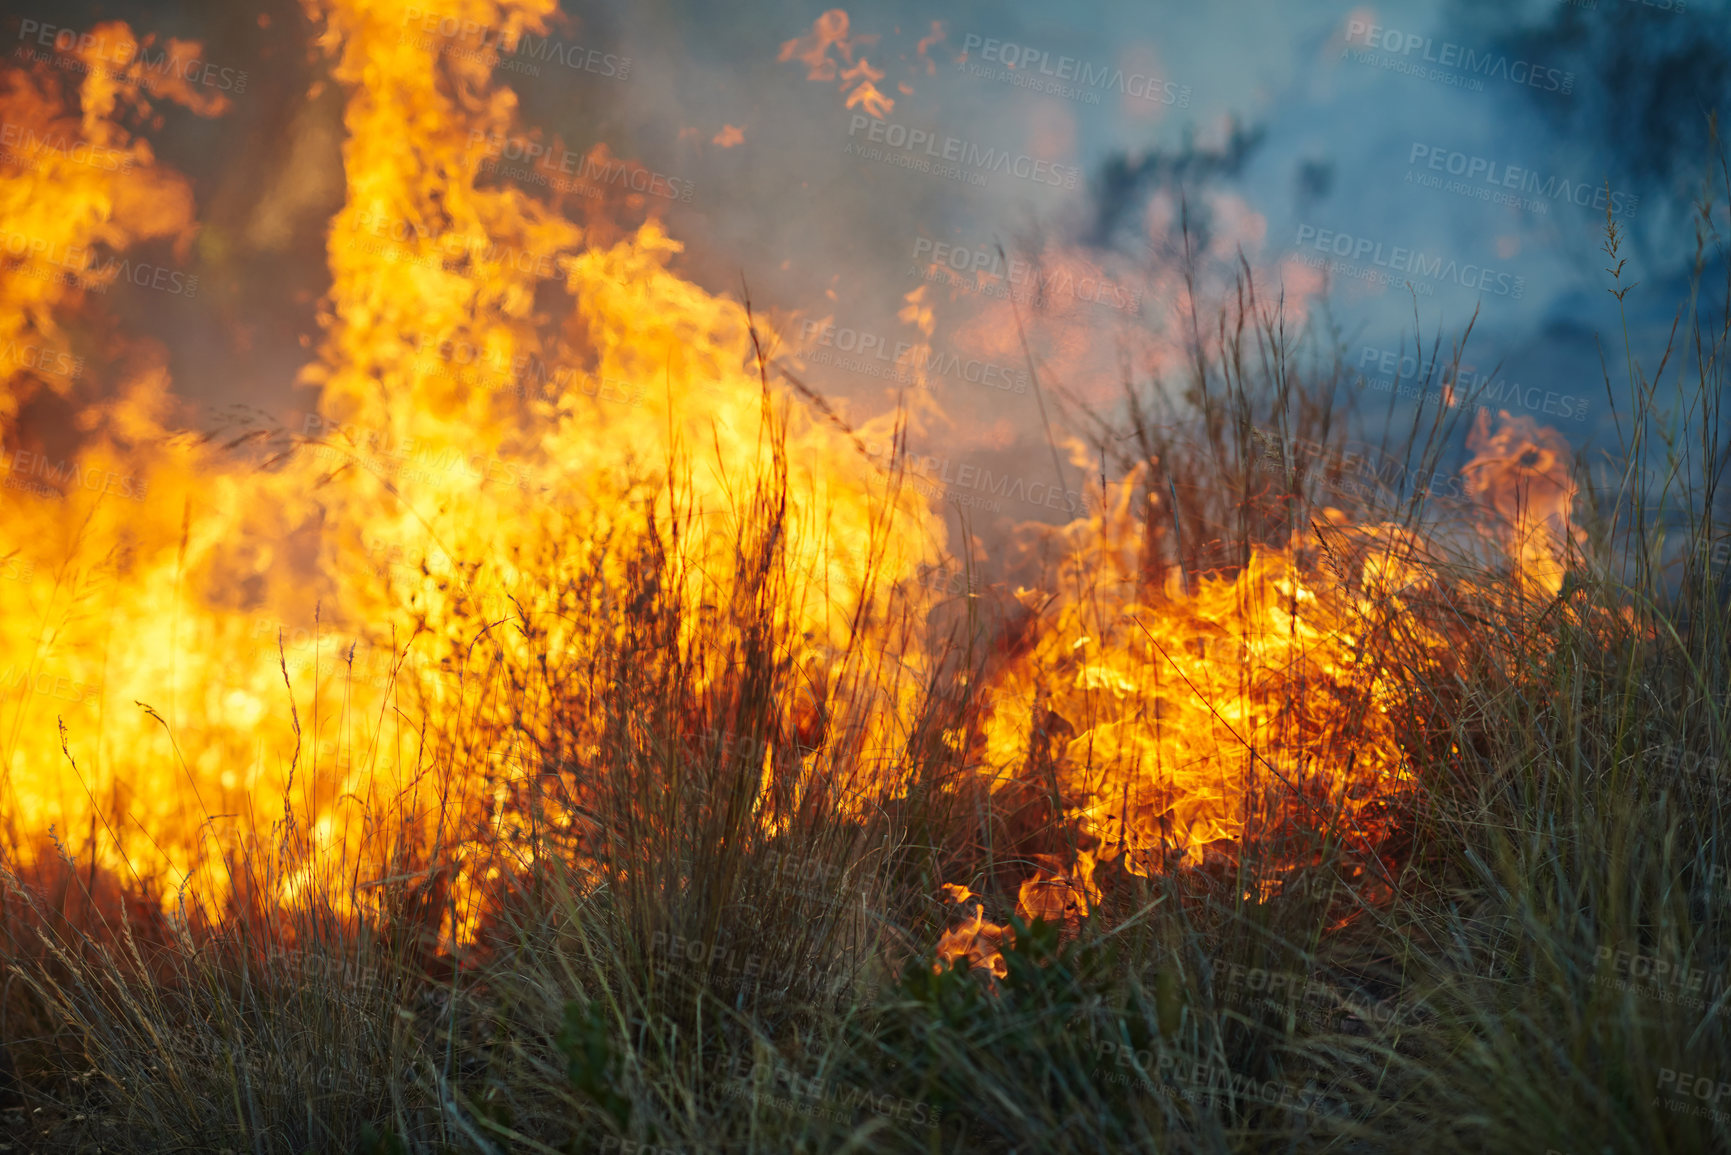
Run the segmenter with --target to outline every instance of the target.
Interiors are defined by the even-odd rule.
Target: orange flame
[[[1507,552],[1517,565],[1523,581],[1544,595],[1555,596],[1562,588],[1568,546],[1583,539],[1584,532],[1570,524],[1570,512],[1577,488],[1570,474],[1571,453],[1566,439],[1555,429],[1540,426],[1529,417],[1511,417],[1507,411],[1499,411],[1499,428],[1492,434],[1488,410],[1480,408],[1468,438],[1468,447],[1476,456],[1464,469],[1470,493],[1496,514]]]
[[[984,905],[976,903],[973,917],[945,932],[936,946],[932,973],[939,973],[965,961],[968,967],[984,969],[997,979],[1006,977],[1009,970],[1000,950],[1003,945],[1015,941],[1009,926],[992,923],[984,919]]]
[[[290,802],[282,831],[292,849],[275,896],[303,893],[337,863],[366,860],[365,832],[380,807],[400,798],[410,827],[436,820],[411,794],[429,768],[421,743],[461,717],[509,732],[464,669],[468,640],[584,563],[585,549],[526,561],[536,541],[586,542],[629,507],[628,489],[640,478],[669,515],[668,464],[694,445],[714,460],[680,475],[677,500],[714,531],[683,539],[681,564],[725,589],[736,560],[726,519],[738,488],[773,468],[746,311],[683,280],[668,268],[682,247],[651,218],[627,236],[565,219],[545,202],[485,175],[483,144],[514,131],[515,94],[493,83],[489,58],[397,34],[410,18],[406,3],[336,0],[311,5],[337,81],[349,89],[343,157],[349,198],[329,227],[330,294],[320,319],[325,335],[302,379],[321,388],[312,445],[279,456],[263,471],[198,439],[166,439],[175,413],[161,351],[137,341],[104,366],[108,396],[78,395],[81,441],[55,469],[104,484],[70,487],[65,499],[6,502],[0,515],[31,577],[0,583],[7,653],[18,656],[0,691],[5,816],[16,831],[98,832],[99,863],[219,902],[227,889],[222,864],[253,844],[276,798]],[[129,171],[42,162],[0,175],[5,229],[25,239],[2,284],[5,333],[70,352],[58,319],[77,313],[111,273],[66,254],[192,234],[190,188],[113,118],[147,112],[146,92],[175,98],[174,85],[124,71],[86,74],[77,132],[130,160]],[[795,601],[786,608],[807,651],[793,660],[823,670],[845,649],[850,626],[866,572],[893,589],[942,548],[943,527],[910,492],[892,492],[848,436],[775,392],[771,400],[787,438]],[[534,396],[474,387],[427,354],[441,348],[471,348],[481,366],[551,365],[643,389],[615,394],[557,387]],[[73,131],[50,72],[9,73],[6,111],[44,133]],[[542,31],[552,2],[471,0],[452,14],[513,39]],[[4,408],[10,458],[18,453],[34,396],[76,393],[78,381],[7,370]],[[525,770],[503,750],[476,750],[468,784]],[[551,333],[536,298],[554,280],[576,305]],[[864,556],[886,514],[910,527]],[[400,718],[394,737],[361,720]]]
[[[155,342],[74,336],[110,330],[101,292],[154,242],[184,254],[196,233],[192,188],[133,133],[163,100],[212,116],[225,106],[133,61],[110,67],[127,26],[99,26],[77,91],[47,66],[6,71],[0,113],[36,134],[0,171],[0,341],[41,346],[28,362],[0,365],[0,410],[9,492],[0,526],[19,565],[1,567],[0,804],[18,855],[47,833],[88,838],[99,865],[219,903],[229,891],[224,866],[261,847],[283,849],[269,900],[320,889],[342,862],[377,880],[402,874],[401,848],[367,842],[384,812],[427,843],[445,834],[422,780],[443,774],[465,816],[507,832],[509,790],[531,773],[514,741],[534,745],[538,701],[498,702],[471,663],[475,639],[512,613],[537,618],[596,555],[590,545],[645,509],[662,525],[678,511],[705,529],[679,538],[673,564],[695,575],[685,629],[700,629],[704,599],[737,583],[738,494],[787,464],[790,666],[806,675],[790,717],[791,745],[811,745],[828,726],[827,699],[859,652],[852,629],[887,621],[888,590],[910,590],[946,545],[943,521],[907,487],[892,487],[839,423],[759,376],[747,310],[678,276],[680,245],[651,213],[629,230],[599,210],[581,220],[485,171],[486,145],[518,130],[516,94],[493,79],[496,54],[441,52],[438,43],[399,35],[414,8],[401,0],[306,0],[346,98],[346,202],[329,224],[321,339],[301,379],[321,391],[304,439],[275,438],[265,467],[205,438],[168,436],[184,416]],[[1020,888],[1018,911],[1071,927],[1100,903],[1096,861],[1142,871],[1168,850],[1193,863],[1212,845],[1252,838],[1272,806],[1335,807],[1349,829],[1374,827],[1373,804],[1411,779],[1387,713],[1395,691],[1362,643],[1435,579],[1395,527],[1333,527],[1340,581],[1306,560],[1316,541],[1259,550],[1230,578],[1150,580],[1144,568],[1149,501],[1132,475],[1051,538],[1063,549],[1052,592],[1019,594],[1035,625],[1032,643],[1004,665],[983,721],[984,774],[1050,773],[1089,848],[1046,864]],[[1512,527],[1506,546],[1537,585],[1558,589],[1573,489],[1560,436],[1505,417],[1502,429],[1475,428],[1475,492]],[[840,9],[781,50],[876,116],[892,108]],[[889,765],[931,657],[915,649],[856,725],[860,765]],[[553,0],[454,0],[450,16],[513,41],[544,32]],[[446,347],[474,350],[480,366],[556,366],[552,390],[482,389],[427,354]],[[938,956],[1003,973],[1003,926],[973,917],[943,937]],[[578,628],[547,613],[544,637],[492,632],[516,660],[581,646]],[[929,342],[937,322],[924,284],[907,294],[899,317]],[[476,867],[459,856],[446,885],[471,895]],[[891,434],[898,416],[856,421],[862,436]],[[610,587],[631,585],[624,561],[602,558]],[[942,416],[930,397],[915,397],[908,420]],[[476,926],[464,913],[441,932],[462,941]],[[578,379],[627,383],[617,392],[566,387]],[[570,301],[562,316],[546,317],[549,286]],[[90,373],[53,371],[81,356]]]
[[[838,78],[838,63],[830,54],[832,50],[851,66],[839,72],[840,88],[847,94],[845,108],[863,107],[870,115],[882,119],[893,110],[895,102],[875,87],[885,76],[884,71],[872,68],[863,55],[856,63],[854,59],[854,46],[876,43],[876,35],[856,35],[850,38],[850,18],[843,9],[830,9],[815,19],[810,34],[785,41],[781,47],[778,58],[782,62],[797,60],[807,65],[807,80],[827,82]]]

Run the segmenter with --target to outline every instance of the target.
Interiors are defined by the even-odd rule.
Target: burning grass
[[[1319,511],[1313,476],[1271,471],[1240,423],[1215,442],[1153,443],[1142,426],[1142,471],[1083,522],[1041,540],[1079,592],[1056,616],[983,588],[959,613],[905,620],[905,646],[939,656],[916,681],[881,651],[844,645],[823,680],[791,658],[786,473],[773,465],[743,499],[725,605],[694,597],[670,543],[693,529],[678,518],[624,527],[540,607],[574,632],[552,645],[525,604],[504,624],[519,640],[470,651],[474,699],[541,704],[542,717],[512,728],[485,711],[422,742],[428,761],[386,777],[423,782],[425,817],[368,829],[369,878],[318,856],[290,809],[247,853],[228,859],[231,897],[214,912],[126,879],[66,845],[8,868],[6,1024],[10,1141],[26,1149],[434,1150],[827,1150],[1378,1149],[1705,1149],[1725,1129],[1670,1086],[1723,1069],[1731,918],[1724,782],[1669,748],[1716,749],[1727,720],[1723,580],[1686,552],[1680,573],[1651,565],[1663,545],[1610,494],[1582,493],[1590,531],[1554,585],[1461,527],[1405,527]],[[1052,659],[1052,644],[1115,613],[1170,629],[1224,603],[1246,624],[1209,644],[1254,650],[1256,605],[1289,606],[1298,581],[1325,607],[1332,582],[1354,599],[1330,629],[1307,630],[1303,613],[1271,619],[1282,648],[1226,664],[1231,700],[1311,706],[1248,721],[1250,755],[1216,771],[1233,787],[1206,839],[1185,832],[1169,781],[1134,833],[1123,797],[1163,777],[1081,737],[1107,724],[1087,662]],[[1315,423],[1328,415],[1295,385],[1235,380],[1203,363],[1194,405]],[[1184,559],[1212,516],[1239,519],[1239,564],[1210,575]],[[913,704],[888,766],[860,738],[884,698]],[[1220,494],[1218,507],[1159,508],[1161,465]],[[1632,427],[1662,430],[1655,384],[1635,387]],[[452,768],[510,746],[478,787]],[[1383,782],[1340,771],[1374,756],[1403,768]],[[1164,655],[1181,676],[1182,637]],[[493,801],[459,806],[460,788]]]
[[[1337,361],[1292,336],[1246,277],[1180,384],[1126,385],[1123,419],[1094,417],[1068,468],[1099,459],[1085,515],[1062,527],[1030,527],[951,597],[919,579],[948,536],[905,477],[906,428],[935,419],[928,401],[871,424],[897,451],[873,465],[850,418],[790,378],[750,308],[700,291],[669,268],[678,246],[653,219],[625,231],[478,178],[465,144],[511,128],[510,92],[461,102],[371,4],[326,9],[336,80],[349,86],[351,200],[333,224],[318,444],[279,438],[260,469],[209,443],[157,440],[169,411],[163,370],[137,349],[115,360],[119,399],[59,398],[91,412],[89,457],[150,480],[148,515],[93,504],[80,532],[9,506],[7,529],[35,561],[7,640],[103,708],[57,724],[49,693],[9,702],[0,942],[0,1139],[25,1150],[1045,1150],[1706,1150],[1729,1126],[1699,1109],[1731,1075],[1726,787],[1719,775],[1728,657],[1723,575],[1703,565],[1724,458],[1718,411],[1731,318],[1691,317],[1695,376],[1677,414],[1636,366],[1608,395],[1625,437],[1609,474],[1574,463],[1559,435],[1522,420],[1425,411],[1388,457],[1433,478],[1445,445],[1463,433],[1473,454],[1458,502],[1327,451],[1349,431]],[[454,391],[416,352],[456,342],[662,389],[617,412],[584,398]],[[101,207],[112,189],[68,187],[83,210],[34,224],[73,245],[183,234],[191,210],[134,222]],[[7,323],[53,343],[52,312],[94,308],[74,281],[22,278]],[[81,93],[84,133],[132,149],[120,113],[162,93],[107,75]],[[379,464],[412,442],[531,463],[492,488],[443,461],[391,474]],[[499,253],[513,244],[558,254],[570,315],[543,316],[547,287]],[[259,652],[258,607],[293,604],[303,582],[320,597],[304,647],[286,626]],[[83,385],[9,382],[9,420]],[[10,97],[56,117],[69,96],[38,74]],[[491,83],[485,55],[441,64],[478,92]],[[377,220],[417,221],[389,253],[362,235]],[[1678,542],[1644,511],[1694,510]]]

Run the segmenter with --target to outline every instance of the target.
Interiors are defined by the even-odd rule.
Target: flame
[[[1584,532],[1570,523],[1570,512],[1577,488],[1570,474],[1571,451],[1565,438],[1555,429],[1539,426],[1531,417],[1511,417],[1507,411],[1498,411],[1499,425],[1494,435],[1491,430],[1489,410],[1479,409],[1467,442],[1475,457],[1464,469],[1469,492],[1497,515],[1497,526],[1524,582],[1537,591],[1554,598],[1562,589],[1568,546],[1583,539]]]
[[[173,611],[174,595],[189,570],[203,564],[230,508],[232,479],[198,447],[167,440],[173,410],[161,348],[115,340],[91,354],[97,373],[60,374],[8,360],[0,402],[8,494],[0,509],[5,539],[24,563],[3,593],[6,670],[0,677],[0,806],[14,827],[38,838],[54,826],[69,834],[94,827],[97,798],[129,827],[129,845],[145,842],[139,833],[175,826],[195,838],[200,825],[152,713],[131,705],[144,699],[177,716],[175,652],[200,631]],[[76,49],[79,114],[67,112],[70,78],[44,63],[7,71],[1,102],[6,119],[50,145],[0,170],[0,225],[9,241],[0,287],[0,329],[9,345],[37,346],[57,359],[76,352],[66,321],[100,309],[100,296],[139,259],[135,246],[168,239],[182,253],[193,235],[192,196],[186,179],[159,166],[147,142],[131,134],[123,121],[147,118],[161,99],[213,116],[224,104],[190,92],[182,80],[111,61],[136,56],[136,42],[125,24],[101,24]],[[251,725],[243,692],[213,677],[204,683],[208,706]],[[215,515],[195,525],[182,517],[183,481],[202,471],[205,502]],[[152,773],[115,775],[108,765],[118,757],[158,762]],[[80,445],[65,445],[63,406],[70,406]],[[62,750],[57,719],[79,737]],[[172,51],[197,54],[197,46],[171,41]],[[212,780],[223,772],[211,761],[199,766]],[[94,747],[87,740],[100,726],[105,737]],[[113,722],[124,701],[128,717]]]
[[[1009,927],[984,920],[984,904],[976,904],[972,919],[944,933],[937,945],[933,972],[937,973],[965,960],[970,968],[984,969],[997,979],[1006,977],[1009,970],[1001,952],[1001,945],[1007,940],[1013,942],[1013,935]]]
[[[1356,524],[1335,508],[1283,549],[1255,548],[1236,574],[1187,580],[1179,569],[1150,578],[1147,526],[1161,524],[1160,498],[1145,492],[1139,472],[1107,489],[1090,516],[1048,533],[1061,547],[1056,589],[1017,591],[1038,624],[1035,641],[1003,671],[986,726],[987,773],[1060,783],[1069,815],[1098,850],[1081,849],[1067,871],[1048,864],[1020,886],[1019,913],[1073,926],[1096,902],[1095,855],[1140,875],[1174,859],[1199,866],[1213,849],[1229,851],[1287,819],[1316,828],[1330,822],[1356,849],[1373,852],[1384,830],[1386,800],[1412,788],[1413,777],[1391,717],[1402,685],[1378,660],[1373,638],[1399,629],[1405,642],[1404,661],[1441,665],[1452,637],[1415,608],[1443,584],[1441,560],[1410,526],[1393,523]],[[1464,470],[1483,517],[1474,529],[1502,545],[1522,585],[1556,596],[1578,528],[1570,527],[1572,454],[1561,434],[1503,412],[1494,434],[1483,410],[1467,442],[1475,454]],[[1005,929],[984,921],[982,911],[940,940],[939,958],[1004,974],[996,949]]]
[[[1054,860],[1020,885],[1018,897],[1018,913],[1026,922],[1038,919],[1063,926],[1067,931],[1073,933],[1077,923],[1100,901],[1101,893],[1094,880],[1095,859],[1087,850],[1078,850],[1074,864],[1068,867],[1059,867]]]
[[[851,63],[853,59],[853,50],[848,38],[850,21],[847,13],[840,9],[829,9],[815,20],[809,35],[788,40],[781,46],[778,58],[782,63],[797,59],[808,66],[807,79],[814,81],[830,81],[836,78],[837,62],[828,55],[833,48],[844,60]]]
[[[1071,867],[1058,867],[1056,859],[1044,855],[1048,862],[1020,886],[1016,914],[1028,924],[1038,919],[1059,926],[1065,938],[1074,937],[1079,923],[1102,898],[1094,879],[1095,858],[1087,850],[1079,850]],[[933,967],[934,974],[965,962],[969,968],[981,968],[997,980],[1007,976],[1008,968],[1001,949],[1016,942],[1012,927],[985,919],[983,903],[975,901],[974,915],[944,932],[936,946]],[[977,898],[967,886],[945,883],[941,889],[959,907]]]
[[[839,87],[846,95],[845,108],[862,108],[871,116],[881,119],[887,117],[894,108],[896,102],[875,87],[886,76],[883,70],[873,68],[863,55],[855,62],[854,47],[876,43],[877,35],[850,35],[850,18],[843,9],[830,9],[815,19],[810,34],[785,41],[781,47],[778,58],[782,63],[796,60],[807,65],[807,80],[826,82],[839,78]],[[833,51],[850,66],[839,70],[838,61],[829,54]]]
[[[320,394],[302,435],[218,441],[172,433],[191,416],[176,398],[160,345],[114,336],[102,292],[141,261],[177,261],[197,235],[192,189],[136,133],[168,103],[211,117],[226,105],[115,51],[134,39],[125,24],[98,26],[77,83],[45,64],[5,71],[0,113],[36,134],[0,168],[0,340],[42,351],[1,365],[0,424],[7,467],[0,628],[11,665],[0,676],[0,800],[10,851],[29,860],[44,835],[84,840],[100,866],[217,904],[229,898],[285,899],[329,887],[338,864],[361,870],[358,903],[409,873],[466,897],[440,935],[449,943],[475,933],[474,888],[509,863],[405,861],[452,830],[445,803],[510,847],[512,785],[531,774],[551,696],[501,701],[473,660],[479,636],[528,667],[538,652],[577,652],[609,623],[559,621],[553,595],[595,564],[613,589],[640,578],[594,544],[638,517],[703,527],[670,543],[670,568],[692,575],[682,629],[704,629],[706,601],[737,587],[742,494],[786,471],[789,664],[802,675],[780,751],[756,754],[770,776],[831,730],[830,699],[860,653],[891,654],[889,600],[943,556],[944,522],[912,489],[891,485],[834,411],[760,373],[754,329],[774,345],[774,327],[678,275],[680,245],[640,196],[584,205],[581,221],[488,168],[489,143],[521,134],[516,93],[494,80],[495,53],[452,52],[401,32],[417,8],[397,0],[304,0],[345,103],[344,203],[327,227],[330,287],[305,382]],[[1368,643],[1439,580],[1407,530],[1337,520],[1280,548],[1257,548],[1230,577],[1154,574],[1142,473],[1092,492],[1088,514],[1049,533],[1063,557],[1046,591],[1021,590],[1033,641],[998,668],[982,721],[982,774],[1055,780],[1085,847],[1043,864],[1020,888],[1018,913],[1073,927],[1101,903],[1096,864],[1117,861],[1133,872],[1251,838],[1283,814],[1335,814],[1354,838],[1375,839],[1379,803],[1411,782],[1389,715],[1397,690]],[[1561,436],[1508,417],[1473,431],[1475,494],[1508,525],[1504,545],[1533,583],[1558,589],[1573,491]],[[781,49],[876,117],[892,108],[840,9]],[[885,674],[851,731],[859,766],[889,766],[931,657],[910,647],[905,682]],[[447,15],[510,42],[545,33],[554,0],[456,0]],[[975,912],[940,942],[938,959],[1003,973],[1003,927]],[[945,415],[922,389],[907,410],[855,421],[861,437],[885,442]],[[926,284],[907,292],[899,316],[929,346],[938,322]],[[259,895],[237,895],[227,867],[281,851]],[[1420,650],[1444,651],[1448,639],[1416,618],[1402,624]],[[456,373],[430,350],[469,349],[481,373]],[[525,365],[550,369],[550,389],[509,389]],[[368,841],[384,815],[404,828],[396,841]],[[491,628],[510,617],[537,622],[538,637]],[[90,372],[53,372],[62,357],[87,361]],[[879,633],[862,652],[855,626]]]
[[[936,61],[930,54],[930,50],[946,39],[947,34],[944,22],[932,20],[929,34],[918,41],[916,47],[916,56],[924,64],[925,76],[935,76],[937,71]]]
[[[973,916],[944,932],[936,946],[932,972],[938,974],[963,962],[970,968],[984,969],[996,980],[1007,976],[1008,968],[1001,951],[1002,946],[1014,942],[1014,934],[1008,926],[990,922],[984,918],[984,905],[976,902]],[[973,897],[966,887],[946,883],[943,887],[957,905],[962,905]]]
[[[1142,545],[1150,496],[1137,497],[1139,477],[1109,486],[1093,514],[1057,532],[1065,557],[1057,575],[1058,598],[1028,589],[1019,596],[1039,621],[1038,640],[1005,671],[999,686],[1012,706],[995,706],[985,727],[987,762],[1004,774],[1052,769],[1072,794],[1073,811],[1106,860],[1127,854],[1135,870],[1174,851],[1198,864],[1209,846],[1242,840],[1273,796],[1314,806],[1343,800],[1349,815],[1405,783],[1409,776],[1385,712],[1392,686],[1365,662],[1360,642],[1376,628],[1392,575],[1378,571],[1385,553],[1367,556],[1352,589],[1304,570],[1295,545],[1284,551],[1257,550],[1233,577],[1202,576],[1187,590],[1177,570],[1152,587],[1143,570]]]
[[[160,350],[141,340],[116,353],[103,396],[76,396],[81,442],[67,450],[65,470],[108,484],[4,505],[6,539],[23,549],[31,576],[1,589],[8,654],[20,656],[0,692],[5,816],[15,831],[98,832],[100,864],[220,901],[228,889],[223,864],[256,842],[277,798],[290,804],[277,827],[296,851],[275,887],[279,899],[303,892],[335,863],[367,861],[363,835],[381,805],[398,805],[408,827],[434,822],[413,791],[430,770],[423,741],[463,720],[481,733],[509,734],[511,722],[466,673],[467,642],[515,605],[534,609],[593,554],[586,545],[649,492],[664,523],[676,503],[711,531],[682,538],[679,565],[726,589],[736,560],[728,518],[742,488],[773,474],[770,423],[785,431],[795,596],[784,609],[806,650],[792,658],[823,676],[846,646],[867,572],[892,589],[943,547],[943,527],[911,493],[892,491],[846,433],[759,381],[744,307],[702,291],[670,269],[681,247],[652,216],[626,233],[607,220],[579,223],[487,173],[485,144],[514,132],[516,95],[491,81],[491,58],[402,35],[409,4],[334,0],[308,4],[347,100],[343,160],[349,196],[328,228],[329,289],[315,361],[301,375],[321,393],[303,445],[283,446],[264,469],[201,438],[169,438],[178,412]],[[112,270],[68,266],[67,253],[192,237],[192,195],[119,120],[185,94],[138,69],[87,73],[74,119],[51,71],[9,72],[5,97],[10,118],[120,151],[127,171],[41,161],[0,175],[4,226],[37,246],[7,266],[1,314],[10,336],[70,351],[60,318],[78,316]],[[555,388],[525,396],[454,376],[428,350],[475,349],[480,366],[554,365]],[[500,31],[501,42],[544,32],[551,0],[471,1],[452,15]],[[28,416],[38,394],[73,392],[72,380],[9,370],[4,397],[9,459],[34,436]],[[539,313],[538,294],[552,280],[574,304],[556,326]],[[459,784],[466,795],[508,755],[470,749],[477,770]],[[583,379],[632,383],[632,400],[556,384]],[[866,557],[887,516],[907,526]],[[669,471],[695,446],[709,458],[701,468]],[[364,726],[381,715],[402,719],[395,737]],[[397,873],[381,860],[363,878]]]

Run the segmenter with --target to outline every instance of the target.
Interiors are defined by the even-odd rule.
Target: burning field
[[[1053,240],[1032,261],[915,238],[916,267],[889,294],[895,334],[848,321],[836,299],[753,291],[761,271],[675,214],[699,186],[599,143],[579,149],[538,123],[522,87],[544,67],[622,80],[634,65],[541,0],[307,0],[257,17],[318,77],[297,99],[335,110],[316,296],[236,285],[200,181],[168,160],[234,116],[245,86],[208,47],[112,16],[65,29],[44,13],[14,18],[20,50],[0,62],[0,639],[0,1149],[24,1151],[1698,1151],[1731,1145],[1731,800],[1720,765],[1731,649],[1714,519],[1727,320],[1693,297],[1658,370],[1608,356],[1602,391],[1617,433],[1589,454],[1550,418],[1479,402],[1457,346],[1435,356],[1410,425],[1368,438],[1312,267],[1244,256],[1249,208],[1211,193],[1215,237],[1197,239],[1183,198],[1148,211],[1154,256],[1136,271]],[[837,9],[782,27],[767,59],[835,113],[865,166],[931,145],[962,185],[1003,175],[975,144],[898,121],[934,61],[989,82],[1004,61],[937,24],[897,48]],[[219,381],[185,381],[175,336],[128,303],[141,293],[207,308],[237,332],[304,305],[310,320],[295,366],[231,364],[304,407],[233,406]],[[1081,169],[1011,150],[1002,172],[1059,189]],[[711,158],[752,144],[745,113],[691,136]],[[1624,294],[1620,224],[1606,211],[1602,285]],[[1723,254],[1724,188],[1700,210],[1701,251]],[[1101,363],[1083,313],[1112,315],[1121,364]]]

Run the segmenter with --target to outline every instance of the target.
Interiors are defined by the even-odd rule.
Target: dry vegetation
[[[1577,520],[1589,530],[1558,596],[1538,599],[1449,528],[1446,502],[1406,500],[1398,508],[1448,579],[1365,635],[1365,658],[1400,686],[1396,728],[1416,780],[1379,798],[1374,823],[1344,824],[1344,799],[1286,799],[1241,845],[1139,874],[1102,859],[1098,901],[1053,923],[1014,923],[1001,977],[933,966],[933,947],[956,916],[940,885],[966,883],[994,918],[1012,921],[1019,881],[1091,844],[1065,817],[1073,800],[1040,755],[1015,780],[990,782],[973,768],[979,716],[998,666],[1030,626],[985,592],[919,626],[938,662],[895,767],[858,767],[848,701],[884,693],[893,654],[855,652],[831,699],[814,701],[786,659],[785,497],[773,472],[746,501],[732,600],[687,621],[693,601],[669,543],[689,526],[647,523],[595,545],[636,575],[630,591],[606,589],[599,565],[508,625],[528,642],[482,665],[501,696],[548,705],[536,726],[534,793],[498,806],[516,822],[401,839],[385,879],[333,876],[279,901],[299,835],[285,818],[271,853],[229,864],[235,897],[219,919],[90,866],[74,846],[4,873],[2,1142],[43,1151],[1317,1151],[1700,1151],[1731,1146],[1731,992],[1731,772],[1716,760],[1731,722],[1726,577],[1698,546],[1715,540],[1728,320],[1689,316],[1663,372],[1606,373],[1622,444],[1608,469],[1578,466]],[[1179,523],[1143,526],[1142,564],[1155,585],[1200,542],[1275,543],[1315,522],[1327,471],[1270,467],[1267,447],[1338,435],[1337,366],[1302,364],[1248,302],[1222,331],[1228,354],[1132,399],[1127,437],[1151,493],[1188,483]],[[454,854],[497,856],[477,946],[458,956],[439,949]],[[350,919],[322,896],[364,886],[376,918]],[[555,651],[533,645],[549,613],[575,629]],[[441,736],[454,757],[499,739],[490,733]],[[1453,639],[1445,659],[1417,641],[1416,619]],[[1449,428],[1427,424],[1410,438],[1434,457]],[[1037,706],[1026,717],[1036,736],[1063,721]],[[1269,674],[1302,700],[1304,669]],[[1320,574],[1340,560],[1319,546],[1304,556]]]

